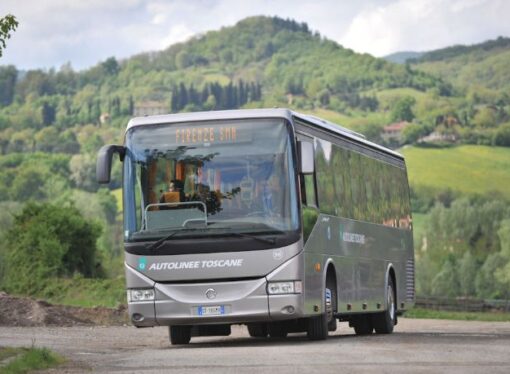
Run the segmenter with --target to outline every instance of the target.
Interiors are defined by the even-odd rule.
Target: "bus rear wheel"
[[[393,332],[394,327],[396,324],[396,306],[394,286],[391,276],[388,281],[387,293],[386,298],[386,307],[384,312],[376,314],[372,318],[372,322],[374,326],[375,330],[377,334],[388,334]]]
[[[169,330],[170,341],[172,345],[180,345],[189,344],[191,337],[191,326],[171,326],[170,325]]]

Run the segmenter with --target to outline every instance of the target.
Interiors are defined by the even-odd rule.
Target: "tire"
[[[267,324],[259,323],[261,324],[249,324],[247,325],[248,331],[250,336],[256,338],[266,338],[268,335],[268,328]]]
[[[337,330],[337,320],[334,315],[337,311],[337,304],[338,302],[337,297],[336,286],[334,278],[330,277],[328,280],[327,285],[327,289],[329,289],[331,293],[330,298],[331,296],[331,302],[330,313],[328,313],[328,331],[333,332]]]
[[[336,330],[336,320],[334,316],[334,305],[337,303],[332,301],[336,299],[336,286],[334,283],[334,278],[327,276],[326,285],[324,296],[324,305],[326,306],[326,310],[319,316],[309,318],[307,329],[307,336],[309,340],[323,340],[327,339],[330,329]]]
[[[355,316],[351,321],[351,325],[354,329],[356,335],[368,335],[372,333],[374,328],[373,327],[372,322],[370,316],[366,315],[358,315],[360,316]]]
[[[378,313],[372,317],[373,325],[377,334],[389,334],[393,332],[397,317],[396,314],[397,311],[395,295],[395,288],[391,276],[388,281],[388,285],[386,295],[386,300],[385,311],[381,313]]]
[[[284,338],[286,337],[288,333],[285,327],[282,323],[270,323],[268,327],[268,332],[270,337],[273,338]]]
[[[170,341],[172,345],[182,345],[189,344],[191,337],[191,326],[171,326],[170,325],[169,330]]]

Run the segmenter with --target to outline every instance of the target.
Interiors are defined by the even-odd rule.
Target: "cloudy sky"
[[[9,41],[0,65],[13,64],[22,69],[58,67],[69,61],[75,69],[83,69],[111,56],[121,59],[143,51],[160,50],[174,43],[183,41],[196,34],[233,25],[243,18],[254,15],[275,15],[307,23],[314,30],[348,48],[378,56],[405,50],[424,51],[456,44],[472,44],[501,36],[510,36],[510,0],[339,0],[255,0],[249,1],[229,0],[5,0],[0,0],[0,17],[12,12],[21,24]]]

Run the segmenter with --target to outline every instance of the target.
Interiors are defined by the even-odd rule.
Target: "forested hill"
[[[507,93],[510,88],[510,69],[508,68],[510,60],[510,38],[500,37],[494,40],[490,40],[483,43],[467,46],[459,45],[437,50],[427,52],[417,59],[406,60],[416,69],[439,77],[459,88],[466,90],[480,87],[492,90],[506,90]]]
[[[200,35],[185,43],[176,44],[161,52],[144,53],[120,62],[112,57],[85,71],[75,72],[69,64],[57,70],[44,71],[40,70],[28,71],[21,76],[14,66],[0,67],[0,128],[39,129],[51,125],[63,130],[78,124],[99,123],[100,115],[108,113],[110,121],[119,124],[132,114],[136,103],[155,101],[166,107],[168,111],[221,109],[239,107],[252,102],[251,106],[293,105],[298,108],[310,109],[320,105],[338,111],[355,108],[365,111],[377,111],[377,103],[374,99],[374,90],[409,87],[422,91],[435,87],[442,92],[447,92],[449,88],[438,79],[424,73],[411,71],[405,67],[366,55],[358,54],[309,30],[308,25],[278,18],[252,17],[239,22],[234,26]]]

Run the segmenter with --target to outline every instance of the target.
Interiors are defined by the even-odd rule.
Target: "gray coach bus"
[[[337,326],[337,321],[347,321],[357,334],[392,333],[398,315],[414,305],[414,257],[409,192],[405,162],[400,154],[365,140],[362,136],[323,120],[284,109],[260,109],[176,114],[135,118],[128,123],[124,145],[106,145],[99,151],[97,163],[97,182],[109,183],[113,155],[117,153],[123,162],[123,188],[125,263],[129,317],[136,327],[168,326],[171,344],[188,344],[192,336],[229,335],[233,324],[246,324],[252,337],[284,337],[291,332],[306,332],[311,340],[325,339]]]

